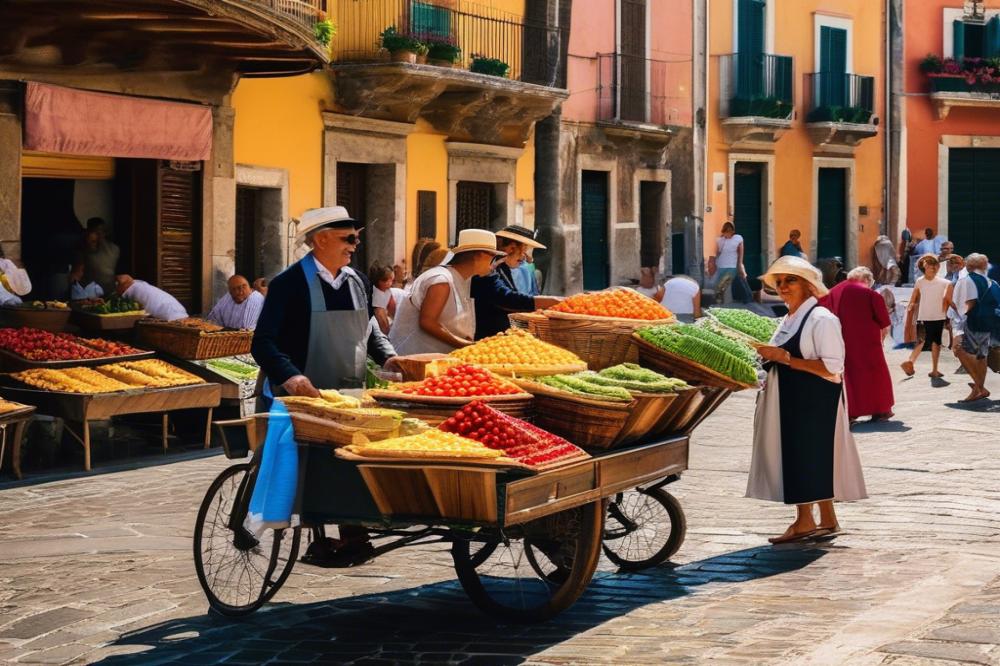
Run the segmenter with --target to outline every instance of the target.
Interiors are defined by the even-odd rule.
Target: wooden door
[[[261,273],[258,258],[258,247],[262,239],[258,238],[260,207],[260,189],[250,187],[238,186],[237,190],[235,216],[236,220],[235,257],[236,273],[242,275],[252,282]]]
[[[367,215],[366,207],[368,164],[337,162],[337,174],[336,205],[345,207],[350,215],[362,226],[366,225]],[[362,272],[366,272],[369,266],[367,248],[362,234],[362,242],[356,249],[352,263],[352,267]]]
[[[159,201],[157,277],[157,286],[171,294],[181,302],[189,312],[198,312],[201,308],[201,245],[200,238],[201,216],[200,193],[201,171],[173,169],[168,162],[161,162],[159,170]]]
[[[620,36],[621,52],[619,60],[619,115],[621,120],[625,120],[647,122],[646,79],[647,75],[646,44],[646,0],[621,0],[621,15]]]
[[[734,176],[734,224],[736,232],[744,238],[744,266],[749,277],[761,276],[767,263],[762,241],[763,195],[763,166],[758,163],[737,163]]]
[[[659,266],[663,253],[666,231],[666,222],[664,214],[664,204],[666,189],[666,183],[653,181],[640,181],[640,210],[639,214],[640,230],[640,267]]]
[[[583,285],[585,290],[601,290],[610,286],[609,254],[609,197],[608,172],[594,171],[583,171],[581,179],[581,198]]]
[[[458,181],[456,195],[456,236],[461,230],[473,228],[491,230],[493,217],[494,187],[493,183],[488,183],[469,181]]]
[[[995,264],[1000,256],[1000,221],[996,212],[1000,209],[1000,148],[952,148],[949,152],[948,238],[955,243],[955,251],[959,254],[966,255],[972,252],[985,253]]]
[[[762,0],[738,0],[738,28],[737,97],[745,99],[754,99],[763,95],[765,74],[764,67],[765,34],[766,24],[766,2]]]
[[[848,105],[847,94],[847,30],[822,26],[820,50],[821,57],[820,64],[820,107],[842,107]]]
[[[820,168],[818,178],[818,212],[817,259],[839,257],[846,262],[847,209],[847,170],[838,168]]]

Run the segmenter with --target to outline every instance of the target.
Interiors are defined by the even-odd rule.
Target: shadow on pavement
[[[966,403],[961,402],[945,403],[945,407],[971,412],[990,413],[1000,412],[1000,400],[992,400],[984,399]]]
[[[498,624],[474,609],[456,580],[414,588],[308,604],[271,603],[250,617],[234,621],[212,613],[173,620],[122,635],[112,646],[124,647],[130,654],[108,656],[100,664],[257,664],[273,659],[282,663],[306,662],[368,665],[409,663],[520,664],[536,653],[640,607],[682,598],[709,584],[741,583],[802,569],[823,556],[826,551],[813,545],[776,548],[765,546],[727,554],[675,567],[668,565],[634,574],[598,572],[585,595],[572,607],[550,622],[538,625]]]
[[[898,432],[907,432],[913,429],[901,421],[893,420],[888,421],[874,422],[866,421],[857,423],[852,425],[850,429],[852,433],[875,433]]]

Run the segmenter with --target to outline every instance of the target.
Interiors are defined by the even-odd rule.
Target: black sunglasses
[[[350,245],[358,245],[361,241],[360,232],[354,233],[344,236],[336,236],[337,239]]]

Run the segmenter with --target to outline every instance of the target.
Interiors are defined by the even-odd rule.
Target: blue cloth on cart
[[[289,413],[281,401],[274,401],[269,412],[267,432],[262,452],[263,456],[251,498],[249,509],[244,525],[250,531],[259,536],[266,529],[279,529],[299,525],[299,517],[293,513],[295,505],[299,472],[298,446],[294,438],[294,430]]]

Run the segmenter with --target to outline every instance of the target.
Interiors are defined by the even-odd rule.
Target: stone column
[[[0,81],[0,245],[5,256],[19,261],[21,250],[21,196],[22,108],[23,87],[16,81]]]
[[[233,139],[235,111],[227,102],[213,109],[213,141],[211,159],[204,164],[203,191],[202,251],[202,308],[207,312],[226,291],[226,280],[235,272],[235,223],[236,186]]]

